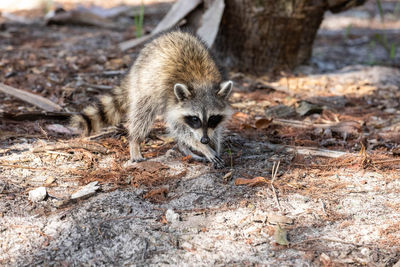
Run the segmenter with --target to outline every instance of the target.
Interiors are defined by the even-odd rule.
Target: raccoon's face
[[[182,84],[175,84],[174,89],[175,95],[178,101],[178,108],[179,116],[178,120],[182,122],[187,130],[189,130],[195,138],[204,144],[209,144],[211,140],[216,144],[216,136],[215,134],[223,123],[225,121],[229,118],[232,112],[227,100],[229,98],[232,88],[232,81],[223,82],[223,83],[216,88],[208,90],[200,90],[192,89],[193,93],[189,90],[187,86]]]

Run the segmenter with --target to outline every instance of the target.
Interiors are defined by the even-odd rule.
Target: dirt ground
[[[67,126],[68,113],[77,111],[117,83],[141,49],[131,49],[124,53],[119,50],[118,43],[135,37],[134,16],[125,14],[109,20],[116,27],[87,26],[66,24],[48,25],[42,21],[46,8],[2,14],[0,18],[0,82],[41,95],[63,107],[63,113],[43,113],[40,109],[0,92],[0,264],[4,266],[147,265],[219,266],[224,265],[253,266],[391,266],[400,261],[400,41],[400,1],[382,1],[382,19],[376,1],[369,1],[365,5],[340,14],[327,14],[316,39],[312,57],[308,63],[278,77],[256,77],[235,72],[229,72],[235,84],[231,102],[236,111],[228,127],[223,157],[227,167],[216,171],[208,164],[194,162],[180,154],[161,122],[157,122],[154,129],[141,148],[149,160],[129,168],[122,167],[130,156],[124,129],[109,128],[101,135],[86,138],[76,137]],[[164,1],[153,1],[145,6],[144,31],[150,32],[172,4]],[[43,201],[32,201],[31,191],[44,186],[46,191]],[[93,182],[97,182],[88,196],[75,198],[74,194]],[[76,1],[64,1],[66,11],[76,8]],[[108,8],[119,3],[108,1],[103,5]],[[98,5],[106,1],[95,0]]]

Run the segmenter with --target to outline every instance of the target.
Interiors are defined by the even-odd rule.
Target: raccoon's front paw
[[[215,157],[211,159],[212,163],[213,163],[213,167],[216,169],[223,169],[225,167],[225,163],[224,162],[219,156],[215,156]]]

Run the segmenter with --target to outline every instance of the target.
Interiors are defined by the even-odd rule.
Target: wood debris
[[[43,97],[23,90],[14,88],[10,86],[0,83],[0,92],[7,94],[26,102],[36,106],[46,111],[53,112],[62,110],[62,107],[47,99]]]

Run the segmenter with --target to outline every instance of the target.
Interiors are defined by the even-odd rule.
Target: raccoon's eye
[[[209,128],[213,128],[217,127],[218,124],[222,121],[223,117],[222,115],[212,115],[214,116],[210,116],[208,120],[208,124],[207,124]]]
[[[194,116],[185,116],[184,119],[186,124],[187,124],[192,128],[197,129],[201,127],[202,125],[201,121],[198,117]]]

